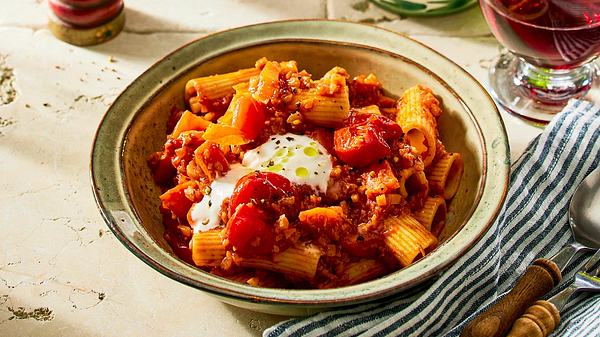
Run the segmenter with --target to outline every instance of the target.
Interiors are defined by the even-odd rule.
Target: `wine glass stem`
[[[538,67],[519,57],[519,63],[516,75],[514,79],[514,84],[522,90],[524,94],[537,101],[547,104],[554,104],[561,105],[571,98],[578,98],[584,96],[591,87],[594,76],[595,68],[594,62],[592,61],[581,66],[569,69],[557,69]]]

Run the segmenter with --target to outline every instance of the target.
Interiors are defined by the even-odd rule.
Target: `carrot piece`
[[[252,97],[250,93],[240,95],[236,102],[233,112],[232,121],[233,126],[239,129],[246,138],[250,139],[256,139],[264,127],[265,121],[265,114],[263,106],[256,102]]]
[[[304,223],[308,223],[312,224],[316,223],[339,222],[343,220],[343,212],[340,206],[333,206],[331,207],[317,207],[300,212],[299,216],[299,220]]]
[[[258,77],[258,82],[255,90],[253,96],[255,100],[264,104],[268,104],[271,100],[276,98],[279,90],[279,75],[281,71],[281,66],[277,62],[267,61],[260,73]]]
[[[203,135],[203,139],[222,145],[241,145],[249,143],[251,141],[246,138],[240,129],[232,126],[219,124],[212,124],[208,126]]]
[[[300,212],[299,217],[300,223],[302,227],[311,232],[317,237],[324,235],[330,238],[331,240],[336,241],[340,240],[342,233],[347,233],[350,229],[348,227],[348,223],[345,219],[342,208],[339,206],[332,206],[330,207],[317,207]]]
[[[198,116],[187,110],[181,115],[181,117],[175,126],[173,131],[171,134],[171,138],[177,138],[182,132],[192,130],[204,130],[212,123],[200,116]]]

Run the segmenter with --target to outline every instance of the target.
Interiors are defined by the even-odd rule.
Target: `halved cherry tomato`
[[[370,127],[366,124],[360,125],[352,125],[336,130],[334,134],[334,149],[338,157],[345,163],[355,166],[366,166],[390,154],[391,152],[390,148],[386,141],[376,129]]]
[[[386,140],[391,140],[402,136],[402,130],[400,126],[392,120],[382,115],[376,114],[358,114],[350,117],[346,122],[349,126],[336,130],[334,134],[334,149],[339,158],[346,163],[355,166],[365,166],[374,162],[390,154],[390,147]]]
[[[229,220],[227,226],[227,237],[230,245],[234,247],[236,252],[243,254],[247,253],[258,254],[267,254],[271,252],[273,248],[275,239],[272,227],[268,223],[268,216],[257,206],[250,203],[244,203],[239,206],[233,215]]]
[[[249,139],[255,140],[264,127],[265,117],[265,112],[263,106],[252,98],[251,95],[242,95],[237,99],[233,114],[233,126],[237,128]]]
[[[230,217],[235,211],[238,205],[248,203],[254,200],[255,204],[264,202],[265,205],[270,207],[270,203],[276,202],[285,197],[294,197],[294,204],[298,202],[296,189],[292,183],[286,178],[278,174],[269,172],[260,172],[256,171],[248,174],[238,180],[230,199],[229,208]],[[296,217],[298,211],[296,205],[288,205],[291,207],[282,207],[284,212],[290,218]]]
[[[403,133],[401,127],[395,122],[389,118],[382,115],[376,114],[362,113],[364,114],[352,115],[346,123],[360,125],[358,124],[367,125],[371,128],[373,128],[386,140],[391,140],[400,137]]]
[[[205,156],[207,163],[213,163],[214,168],[221,173],[226,173],[229,169],[229,163],[225,155],[221,150],[216,144],[211,144],[208,148],[208,152]]]

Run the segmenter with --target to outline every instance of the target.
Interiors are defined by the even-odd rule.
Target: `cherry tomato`
[[[395,122],[389,118],[385,116],[377,114],[360,114],[352,116],[348,119],[348,124],[365,125],[365,124],[369,127],[373,128],[386,140],[390,140],[395,139],[399,137],[403,134],[401,127]]]
[[[392,153],[389,146],[378,131],[366,124],[352,125],[336,130],[334,134],[334,149],[338,157],[344,162],[350,165],[357,166],[366,166]]]
[[[349,125],[334,132],[334,149],[341,160],[348,164],[356,166],[365,166],[374,162],[390,154],[391,150],[389,145],[386,141],[400,137],[402,134],[402,130],[400,126],[392,120],[382,115],[374,114],[358,114],[350,117],[345,123]]]
[[[230,245],[234,247],[235,251],[243,255],[248,253],[255,254],[266,254],[271,253],[275,242],[272,226],[269,225],[267,215],[256,205],[249,203],[244,203],[239,206],[233,215],[229,220],[227,226],[227,237]]]
[[[275,173],[267,172],[257,172],[250,173],[239,179],[230,198],[229,211],[230,216],[234,213],[238,205],[251,202],[260,203],[264,200],[265,206],[270,207],[270,204],[276,202],[285,197],[295,197],[294,204],[298,202],[296,189],[292,183],[286,178]],[[289,218],[293,218],[297,213],[297,207],[290,205],[290,207],[284,208],[284,212]]]
[[[265,117],[264,108],[249,95],[243,95],[238,98],[236,106],[233,113],[233,126],[241,130],[246,137],[253,140],[258,136],[264,127]]]
[[[219,172],[224,173],[229,170],[229,163],[226,158],[224,154],[216,144],[209,144],[208,151],[205,155],[206,161],[208,163],[213,163],[213,167]]]

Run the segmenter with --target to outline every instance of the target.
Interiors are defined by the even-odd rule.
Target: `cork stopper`
[[[125,20],[125,13],[123,0],[49,0],[48,2],[50,9],[48,26],[51,32],[58,38],[70,44],[81,46],[93,45],[108,41],[118,35],[124,26]]]

